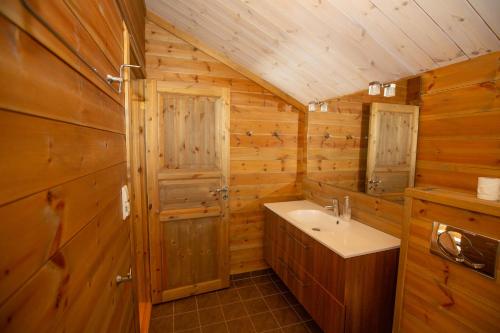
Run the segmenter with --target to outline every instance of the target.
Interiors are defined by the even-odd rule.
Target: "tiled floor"
[[[230,288],[214,292],[187,298],[154,306],[150,326],[150,333],[157,333],[180,332],[187,333],[258,333],[262,332],[275,333],[322,333],[319,328],[278,277],[270,271],[260,271],[233,276]]]

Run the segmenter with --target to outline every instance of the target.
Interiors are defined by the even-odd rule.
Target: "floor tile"
[[[294,305],[299,304],[298,300],[289,292],[286,293],[282,295],[284,295],[284,296],[287,300],[290,305]]]
[[[152,319],[157,317],[173,315],[173,302],[169,302],[160,304],[153,306],[151,316]]]
[[[248,272],[244,273],[240,273],[231,275],[231,280],[237,280],[245,278],[248,278],[252,276],[252,274],[251,272]]]
[[[268,269],[259,270],[255,271],[252,271],[251,274],[253,276],[270,275],[272,273],[272,269],[268,268]]]
[[[150,333],[322,333],[322,331],[281,280],[274,273],[267,271],[262,271],[255,273],[246,273],[232,278],[230,288],[186,298],[153,306],[150,324]]]
[[[174,315],[174,330],[175,332],[183,330],[191,329],[195,328],[199,326],[198,313],[197,311],[192,311],[194,312],[189,312],[176,315]]]
[[[202,326],[224,321],[224,316],[222,312],[221,307],[217,306],[218,307],[213,307],[199,310],[199,316],[200,322]]]
[[[175,331],[175,333],[201,333],[201,328],[197,327],[196,328],[188,329],[187,330]]]
[[[269,275],[265,275],[261,276],[253,277],[252,280],[255,284],[259,284],[273,282],[273,281]]]
[[[301,304],[297,305],[291,306],[303,321],[307,321],[312,319],[308,312],[307,311]]]
[[[310,333],[307,326],[303,323],[297,323],[299,324],[294,324],[290,326],[282,327],[282,330],[287,333]]]
[[[227,304],[222,307],[223,315],[224,313],[225,320],[230,320],[245,316],[247,316],[247,313],[244,306],[242,302],[236,302],[238,303]]]
[[[276,286],[279,290],[283,292],[287,292],[288,290],[288,289],[284,283],[280,280],[276,281],[276,279],[274,282]]]
[[[228,332],[226,323],[224,322],[220,322],[222,323],[211,324],[213,325],[202,326],[201,329],[202,333],[226,333]]]
[[[150,322],[150,327],[149,332],[154,333],[169,333],[173,332],[173,316],[169,316],[167,317],[161,317],[154,319],[153,318]]]
[[[267,311],[269,311],[269,309],[265,302],[262,298],[255,298],[257,299],[253,299],[245,301],[243,303],[249,315],[255,314]]]
[[[308,321],[305,324],[308,328],[310,332],[311,333],[323,333],[321,329],[318,325],[317,323],[312,320]]]
[[[279,293],[280,292],[273,282],[267,282],[269,283],[259,284],[257,286],[258,288],[262,294],[262,295],[266,296]]]
[[[254,283],[253,278],[244,278],[246,279],[237,280],[233,281],[234,285],[237,287],[242,287],[254,285]]]
[[[274,294],[276,295],[272,295],[264,297],[264,299],[266,303],[270,309],[276,309],[290,306],[286,299],[282,294]]]
[[[221,304],[226,304],[235,302],[240,301],[240,298],[237,289],[226,289],[224,290],[218,291],[218,296]]]
[[[254,298],[261,297],[261,293],[259,291],[256,286],[247,286],[249,287],[245,287],[237,289],[240,296],[242,300],[245,300]]]
[[[263,313],[257,314],[250,317],[257,333],[258,333],[269,330],[279,328],[279,325],[271,312],[265,312]]]
[[[198,309],[201,309],[210,307],[217,306],[220,304],[219,299],[217,295],[217,292],[212,292],[210,293],[204,294],[196,296],[197,303],[198,307]]]
[[[174,301],[174,306],[173,304],[174,310],[174,314],[178,314],[186,312],[195,311],[196,309],[196,298],[194,297],[189,297]]]
[[[227,322],[229,332],[232,333],[254,333],[253,325],[249,317],[245,317],[243,318],[232,320]]]
[[[276,309],[278,310],[273,310],[273,313],[277,320],[281,327],[286,326],[296,323],[300,322],[300,318],[296,313],[291,307],[286,307],[288,308]]]

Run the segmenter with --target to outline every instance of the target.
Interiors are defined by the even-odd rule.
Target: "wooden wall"
[[[123,59],[123,33],[119,10],[113,0],[100,1],[100,5],[79,1],[60,2],[30,1],[31,5],[82,55],[98,70],[97,74],[85,65],[22,7],[19,1],[9,0],[0,2],[0,138],[0,332],[77,332],[134,331],[134,303],[131,283],[115,284],[116,274],[125,275],[131,266],[129,223],[121,218],[120,188],[127,182],[126,166],[125,119],[123,96],[117,93],[98,76],[107,73],[115,75]]]
[[[500,257],[496,257],[496,280],[484,276],[470,268],[447,260],[430,252],[430,242],[432,231],[432,222],[436,221],[495,239],[500,239],[500,203],[476,199],[474,194],[434,188],[412,188],[406,191],[405,216],[400,257],[394,326],[393,332],[418,333],[422,332],[437,333],[455,332],[464,333],[472,332],[491,333],[500,332]]]
[[[230,241],[231,273],[235,273],[254,270],[266,267],[263,258],[263,202],[294,200],[300,197],[300,183],[303,141],[304,117],[300,112],[266,90],[197,48],[178,38],[149,20],[146,24],[146,50],[147,78],[157,80],[191,82],[198,85],[203,84],[231,87],[231,91],[230,190]],[[278,131],[279,137],[272,136],[273,131]],[[247,137],[249,130],[253,134]]]
[[[327,101],[329,107],[328,112],[324,113],[317,110],[308,114],[308,146],[307,175],[309,179],[325,182],[343,188],[355,191],[364,191],[365,181],[366,165],[370,103],[374,102],[403,104],[407,104],[407,80],[402,80],[397,82],[396,96],[389,98],[381,96],[369,96],[366,90],[353,94],[333,99]],[[332,136],[326,139],[327,133]]]
[[[422,91],[417,156],[416,186],[431,185],[469,191],[477,191],[477,176],[500,177],[500,86],[498,81],[500,74],[500,51],[468,61],[427,72],[422,75]]]

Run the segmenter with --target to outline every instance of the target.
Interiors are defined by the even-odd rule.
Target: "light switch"
[[[130,203],[128,189],[127,185],[123,185],[121,189],[122,207],[122,217],[124,221],[130,214]]]

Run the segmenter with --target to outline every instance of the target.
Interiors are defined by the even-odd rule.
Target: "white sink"
[[[333,216],[331,212],[316,204],[306,200],[294,201],[264,204],[266,207],[284,219],[344,258],[348,258],[392,249],[399,248],[400,244],[400,239],[352,219],[348,221]]]
[[[300,227],[308,228],[314,231],[321,232],[334,232],[348,228],[350,223],[343,220],[335,217],[330,213],[325,212],[317,209],[300,209],[290,211],[287,215],[296,222],[296,224],[302,226]]]

